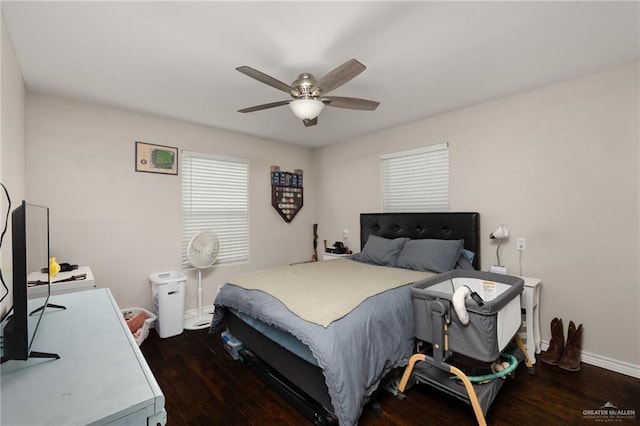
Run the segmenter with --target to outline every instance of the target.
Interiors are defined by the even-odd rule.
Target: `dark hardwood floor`
[[[162,339],[152,330],[141,348],[165,396],[169,426],[194,425],[305,425],[311,423],[269,387],[256,378],[247,366],[233,359],[225,352],[219,335],[209,335],[207,330],[185,332],[172,338]],[[622,424],[640,424],[640,380],[585,364],[579,372],[572,373],[538,362],[535,366],[535,375],[530,375],[523,364],[518,368],[514,379],[508,379],[500,391],[487,416],[489,425],[552,425],[599,424],[604,421],[583,415],[584,410],[595,410],[610,402],[621,409],[636,410],[635,420],[604,419],[609,423]],[[417,425],[476,425],[471,407],[453,397],[440,393],[425,385],[419,385],[408,390],[405,399],[401,400],[386,392],[381,392],[382,416],[376,417],[372,409],[366,408],[358,423],[362,426]]]

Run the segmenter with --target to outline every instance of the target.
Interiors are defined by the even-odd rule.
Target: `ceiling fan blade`
[[[250,107],[238,110],[238,112],[245,113],[263,110],[280,106],[286,105],[290,103],[290,100],[284,100],[286,101],[271,102],[273,103],[264,104]]]
[[[316,117],[312,119],[303,119],[303,122],[306,128],[312,126],[317,125],[318,121],[318,117]]]
[[[327,97],[321,97],[322,102],[329,106],[349,109],[362,110],[372,111],[376,109],[380,103],[376,101],[367,100],[358,98],[329,96]]]
[[[362,72],[367,68],[364,65],[355,59],[352,59],[334,69],[321,78],[311,89],[311,93],[315,95],[317,91],[321,94],[325,94],[338,87],[346,83]]]
[[[291,86],[268,75],[262,72],[248,66],[241,66],[236,68],[236,70],[250,77],[270,86],[287,93],[291,93],[295,91]]]

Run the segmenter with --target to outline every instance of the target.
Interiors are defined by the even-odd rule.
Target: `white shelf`
[[[79,266],[76,270],[65,272],[61,272],[52,278],[51,290],[51,294],[62,294],[91,289],[96,287],[94,276],[89,266]],[[46,296],[47,292],[47,285],[39,285],[28,288],[28,292],[29,298],[42,297]],[[28,281],[47,281],[47,274],[41,273],[32,273],[28,275]],[[82,274],[86,274],[86,278],[82,280],[69,281],[56,283],[55,281],[64,280]]]

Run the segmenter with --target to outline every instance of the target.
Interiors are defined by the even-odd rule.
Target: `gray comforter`
[[[413,309],[409,285],[389,290],[367,299],[346,316],[332,323],[326,328],[301,319],[286,308],[281,302],[265,293],[255,290],[246,290],[227,283],[222,288],[215,301],[216,308],[210,332],[215,331],[223,322],[228,307],[236,310],[292,334],[309,347],[322,369],[336,415],[341,426],[355,425],[369,396],[375,391],[384,375],[394,368],[404,366],[412,352],[414,330]]]

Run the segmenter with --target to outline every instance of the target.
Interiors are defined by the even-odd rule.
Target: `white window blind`
[[[220,249],[217,263],[228,263],[245,261],[249,258],[248,239],[248,165],[246,160],[240,159],[219,157],[206,154],[183,151],[181,164],[182,186],[182,263],[184,268],[189,266],[185,253],[188,242],[199,231],[210,230],[216,233],[220,244]]]
[[[381,156],[383,181],[383,208],[385,212],[437,212],[449,210],[449,150],[448,143],[445,143],[414,150],[384,155]]]

